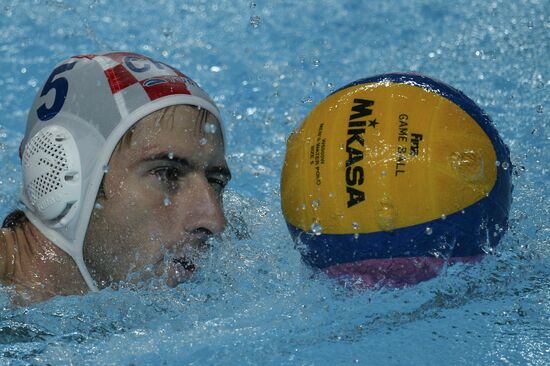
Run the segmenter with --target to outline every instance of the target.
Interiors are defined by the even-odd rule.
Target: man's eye
[[[150,175],[151,174],[156,176],[158,180],[165,182],[174,182],[178,180],[178,179],[182,177],[182,173],[178,168],[172,167],[160,167],[162,168],[157,168],[150,171]]]

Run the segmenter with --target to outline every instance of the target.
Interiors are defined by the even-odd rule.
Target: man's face
[[[156,112],[140,121],[135,127],[129,143],[122,142],[112,155],[104,182],[105,197],[99,198],[90,220],[84,247],[84,257],[93,277],[103,286],[128,279],[128,275],[132,274],[135,281],[165,274],[167,284],[173,287],[190,277],[195,268],[194,260],[208,249],[207,239],[223,230],[226,223],[222,208],[222,190],[230,177],[224,155],[224,148],[221,127],[217,119],[204,110],[188,106],[175,106]]]

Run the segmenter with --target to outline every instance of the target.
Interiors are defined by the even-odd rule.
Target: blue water
[[[0,365],[166,365],[247,364],[297,365],[550,365],[550,227],[549,223],[550,1],[464,1],[395,1],[271,2],[199,1],[186,5],[181,1],[138,2],[134,1],[0,1],[0,217],[16,207],[21,178],[17,150],[32,99],[56,62],[71,55],[108,50],[136,51],[173,64],[201,84],[220,105],[226,128],[229,161],[234,178],[224,199],[231,226],[195,279],[171,291],[152,283],[139,287],[57,299],[25,308],[12,308],[4,292],[0,299]],[[279,205],[279,182],[286,138],[313,106],[334,89],[361,77],[393,71],[416,71],[436,77],[464,91],[490,114],[511,151],[515,186],[510,229],[494,255],[475,266],[453,266],[437,278],[404,290],[349,291],[322,277],[315,277],[301,262],[287,232]]]

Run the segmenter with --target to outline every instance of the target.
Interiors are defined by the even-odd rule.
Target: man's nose
[[[182,208],[185,213],[183,216],[184,220],[184,225],[187,232],[199,234],[200,235],[221,233],[224,229],[226,224],[226,219],[223,210],[221,198],[219,194],[210,184],[205,176],[198,174],[192,174],[189,184],[189,188],[186,193],[186,198]]]

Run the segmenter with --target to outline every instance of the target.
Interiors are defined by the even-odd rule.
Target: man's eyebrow
[[[195,167],[190,163],[188,159],[178,156],[172,153],[159,153],[145,158],[140,161],[141,162],[164,161],[177,163],[183,166],[190,167]]]
[[[171,153],[167,153],[163,152],[158,154],[153,155],[141,160],[141,162],[161,161],[172,162],[176,163],[182,166],[192,168],[192,169],[196,168],[196,165],[191,163],[188,159],[176,155]],[[206,170],[207,173],[213,173],[225,175],[228,181],[231,179],[231,173],[229,169],[226,165],[216,166],[208,167]]]

